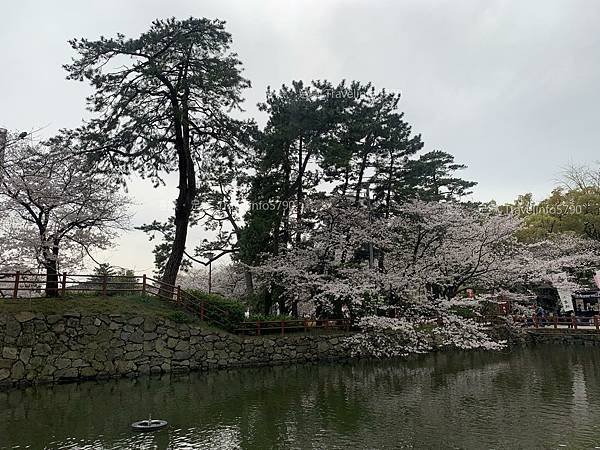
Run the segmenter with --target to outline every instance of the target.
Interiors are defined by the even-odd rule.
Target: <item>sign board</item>
[[[562,309],[566,312],[574,311],[573,310],[573,305],[571,293],[569,290],[562,289],[558,289],[558,292],[560,300],[562,305]]]

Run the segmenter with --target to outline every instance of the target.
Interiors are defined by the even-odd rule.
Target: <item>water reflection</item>
[[[576,347],[538,347],[505,353],[441,353],[401,361],[336,365],[309,365],[213,372],[174,377],[162,377],[52,386],[0,392],[0,448],[98,449],[295,448],[563,448],[592,448],[600,444],[598,432],[600,397],[600,349]],[[170,428],[151,434],[137,434],[129,430],[129,423],[149,416],[169,420]]]

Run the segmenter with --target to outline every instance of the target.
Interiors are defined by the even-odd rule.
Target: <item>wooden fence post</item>
[[[554,317],[554,327],[556,330],[558,323],[558,317],[556,314]]]
[[[181,287],[179,286],[177,286],[176,301],[179,306],[181,303]]]
[[[64,298],[66,294],[66,283],[67,273],[65,272],[63,272],[62,277],[62,291],[61,296]]]
[[[205,311],[205,303],[203,299],[200,304],[200,317],[201,321],[204,321]]]
[[[142,287],[142,295],[144,295],[146,294],[147,278],[146,274],[143,274],[142,280],[143,278]]]
[[[106,296],[107,294],[107,274],[105,274],[103,275],[102,288],[102,292],[103,296]]]
[[[597,331],[599,329],[598,316],[594,316],[594,324]]]
[[[575,316],[572,316],[572,323],[573,329],[577,329],[577,320]]]
[[[280,324],[281,326],[281,335],[283,336],[285,333],[284,334],[285,326],[284,320],[281,320]]]
[[[15,274],[15,279],[14,283],[13,296],[14,299],[18,298],[18,293],[20,278],[20,271],[17,271]]]

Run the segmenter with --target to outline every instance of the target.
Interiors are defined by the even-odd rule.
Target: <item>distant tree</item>
[[[559,185],[570,191],[575,190],[584,190],[591,188],[600,189],[600,163],[596,163],[595,166],[586,164],[580,165],[574,164],[570,164],[563,168]]]
[[[118,187],[109,176],[91,171],[86,157],[66,153],[65,149],[54,150],[46,146],[24,142],[7,149],[7,155],[15,164],[3,167],[3,176],[0,182],[0,204],[4,214],[20,221],[23,230],[12,238],[21,240],[20,246],[34,249],[36,258],[46,272],[46,295],[51,296],[57,295],[59,265],[77,264],[94,249],[105,248],[110,245],[116,230],[126,227],[128,217],[126,211],[129,201],[119,193]]]
[[[106,281],[106,295],[123,295],[128,293],[132,294],[137,293],[142,289],[136,278],[133,270],[115,267],[108,263],[100,263],[94,270],[94,276],[88,278],[85,284],[86,290],[95,289],[100,293],[104,293],[104,284]]]
[[[423,154],[418,159],[408,160],[403,175],[401,185],[407,198],[417,197],[427,201],[447,201],[456,200],[471,193],[470,189],[478,183],[465,180],[456,176],[455,172],[466,168],[466,165],[454,163],[454,156],[442,151],[437,150]]]
[[[587,166],[576,166],[570,165],[563,173],[563,178],[558,182],[559,186],[554,189],[549,196],[538,202],[534,201],[531,193],[521,195],[512,203],[503,205],[499,208],[506,212],[510,211],[524,219],[524,225],[518,234],[520,239],[530,242],[546,239],[557,233],[573,232],[581,236],[600,241],[600,182],[597,169]]]
[[[99,276],[103,276],[110,277],[115,275],[117,271],[116,270],[111,264],[107,263],[100,263],[94,270],[94,275]]]
[[[177,170],[179,176],[178,195],[172,220],[172,239],[168,244],[170,248],[162,272],[162,280],[170,285],[174,283],[184,256],[190,218],[198,192],[197,167],[205,157],[222,150],[224,146],[235,147],[240,133],[246,125],[227,116],[228,111],[238,107],[242,100],[240,92],[251,84],[241,76],[241,64],[236,55],[230,51],[231,35],[225,31],[223,21],[193,18],[181,20],[173,19],[155,20],[149,30],[136,39],[126,39],[124,35],[92,41],[77,39],[71,41],[71,45],[79,54],[72,64],[65,66],[71,79],[89,81],[96,91],[88,99],[89,107],[97,116],[78,132],[86,144],[84,150],[89,151],[102,170],[109,170],[122,175],[136,171],[143,177],[150,177],[157,185],[162,183],[162,174]]]

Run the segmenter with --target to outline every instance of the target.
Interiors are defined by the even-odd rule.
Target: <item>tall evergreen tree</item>
[[[417,159],[407,161],[405,169],[400,175],[402,179],[400,192],[403,197],[410,198],[418,197],[423,200],[430,201],[449,201],[456,200],[471,193],[470,189],[475,186],[476,182],[468,181],[456,176],[455,172],[466,168],[466,165],[455,163],[454,156],[443,151],[435,150],[422,155]]]
[[[126,175],[135,171],[159,184],[163,173],[177,171],[179,176],[178,191],[173,218],[174,233],[162,276],[164,282],[174,284],[184,255],[190,217],[198,191],[196,166],[201,159],[223,143],[232,144],[241,125],[227,116],[227,111],[238,106],[242,100],[240,92],[251,84],[241,76],[241,64],[236,55],[230,51],[231,35],[226,32],[223,21],[193,18],[181,20],[172,19],[154,21],[150,29],[138,38],[126,39],[122,33],[113,38],[102,37],[96,41],[76,39],[70,43],[79,56],[66,67],[70,79],[90,81],[96,92],[88,98],[89,107],[95,114],[89,125],[79,130],[82,138],[88,143],[86,150],[91,151],[100,168]]]

